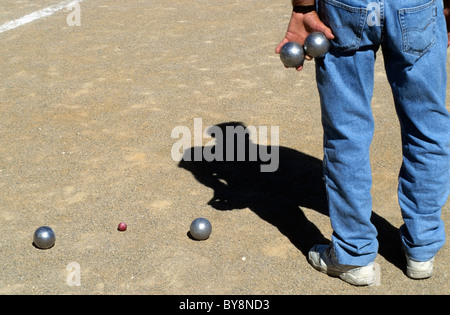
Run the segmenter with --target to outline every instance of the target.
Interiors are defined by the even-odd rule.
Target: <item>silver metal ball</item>
[[[282,62],[286,67],[291,68],[296,68],[302,65],[304,61],[305,57],[304,49],[303,48],[299,43],[290,41],[285,44],[284,44],[280,52],[280,58]]]
[[[203,218],[197,218],[191,223],[189,232],[190,232],[191,237],[197,240],[204,240],[208,239],[212,231],[212,226],[210,222],[207,219]]]
[[[310,56],[314,58],[322,57],[329,51],[330,47],[330,42],[323,33],[319,32],[313,32],[305,39],[304,46],[305,53]]]
[[[35,232],[33,237],[33,241],[35,246],[41,249],[46,249],[50,248],[55,245],[56,237],[54,232],[50,227],[44,226],[38,228]]]

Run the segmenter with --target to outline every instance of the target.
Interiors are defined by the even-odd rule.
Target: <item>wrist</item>
[[[315,0],[292,0],[292,6],[294,7],[314,6],[315,4]]]
[[[298,13],[303,13],[303,14],[315,11],[316,7],[315,6],[315,0],[292,0],[293,10],[293,12]]]
[[[310,5],[306,6],[293,6],[293,12],[298,13],[306,14],[307,13],[312,12],[316,10],[316,6],[314,5]]]

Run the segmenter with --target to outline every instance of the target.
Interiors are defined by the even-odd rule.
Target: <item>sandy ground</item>
[[[447,244],[436,258],[434,278],[424,281],[409,280],[404,273],[404,259],[400,251],[397,230],[402,223],[396,195],[397,176],[401,160],[399,128],[380,55],[377,61],[373,107],[377,127],[372,148],[374,221],[379,229],[380,251],[376,261],[381,275],[376,286],[357,288],[313,270],[304,255],[313,243],[330,239],[331,230],[320,182],[320,172],[322,135],[313,61],[308,62],[301,74],[283,67],[274,49],[284,35],[290,14],[290,1],[227,0],[222,2],[167,0],[85,0],[80,3],[81,26],[68,26],[66,20],[71,11],[64,9],[52,15],[0,34],[0,223],[0,294],[450,294],[449,268],[450,252]],[[194,134],[194,118],[201,118],[203,131],[207,126],[240,123],[245,126],[266,127],[278,126],[280,169],[274,173],[262,173],[255,169],[255,163],[235,163],[177,162],[172,159],[172,147],[180,137],[171,138],[172,129],[183,126]],[[0,25],[61,1],[5,0],[0,3]],[[40,250],[32,246],[32,232],[41,225],[50,225],[58,235],[56,244],[51,250]],[[191,221],[198,216],[209,218],[214,231],[208,241],[194,241],[186,235]],[[128,224],[127,232],[117,232],[117,224],[123,220]],[[450,222],[448,204],[443,210],[443,220]],[[211,141],[204,136],[201,145]]]

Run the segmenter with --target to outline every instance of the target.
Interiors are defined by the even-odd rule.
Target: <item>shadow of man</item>
[[[178,166],[191,172],[198,181],[204,185],[213,189],[213,196],[208,204],[217,210],[225,211],[249,208],[261,218],[276,227],[284,235],[307,257],[311,247],[319,243],[326,244],[330,242],[313,223],[308,220],[301,207],[312,209],[328,216],[327,200],[323,176],[322,161],[316,158],[287,147],[259,145],[250,141],[250,136],[247,128],[240,122],[228,122],[216,125],[207,131],[211,137],[215,138],[214,146],[193,147],[185,150]],[[384,219],[373,212],[372,219],[375,225],[385,233],[383,237],[384,247],[380,239],[380,254],[384,254],[394,265],[400,266],[392,247],[401,244],[394,239],[398,237],[397,230]],[[261,170],[270,163],[278,167],[269,172]],[[204,157],[208,155],[213,155],[214,159]],[[270,156],[272,160],[268,160],[266,156]],[[273,159],[277,159],[275,165]]]
[[[201,147],[194,147],[186,150],[178,166],[190,171],[200,183],[213,189],[213,196],[208,203],[215,209],[224,211],[248,208],[255,212],[259,217],[273,225],[283,234],[305,255],[314,244],[329,242],[315,225],[308,220],[300,207],[307,207],[327,215],[327,206],[322,174],[322,162],[318,159],[289,148],[265,146],[254,143],[249,140],[249,133],[229,132],[231,131],[247,129],[241,122],[230,122],[216,125],[215,132],[210,132],[210,136],[214,137],[216,142],[213,148]],[[275,161],[260,160],[263,154],[277,160],[278,167],[272,172],[263,172],[261,167]],[[205,152],[205,148],[215,154],[216,159],[207,161],[199,151]],[[243,153],[245,149],[245,157],[239,160],[239,154]],[[251,152],[257,152],[256,157],[250,158]],[[222,134],[218,137],[219,129]]]

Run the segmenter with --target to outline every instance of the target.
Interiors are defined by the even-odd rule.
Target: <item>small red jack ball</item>
[[[123,222],[121,222],[120,224],[119,222],[118,229],[120,231],[126,231],[127,227],[127,224]]]

